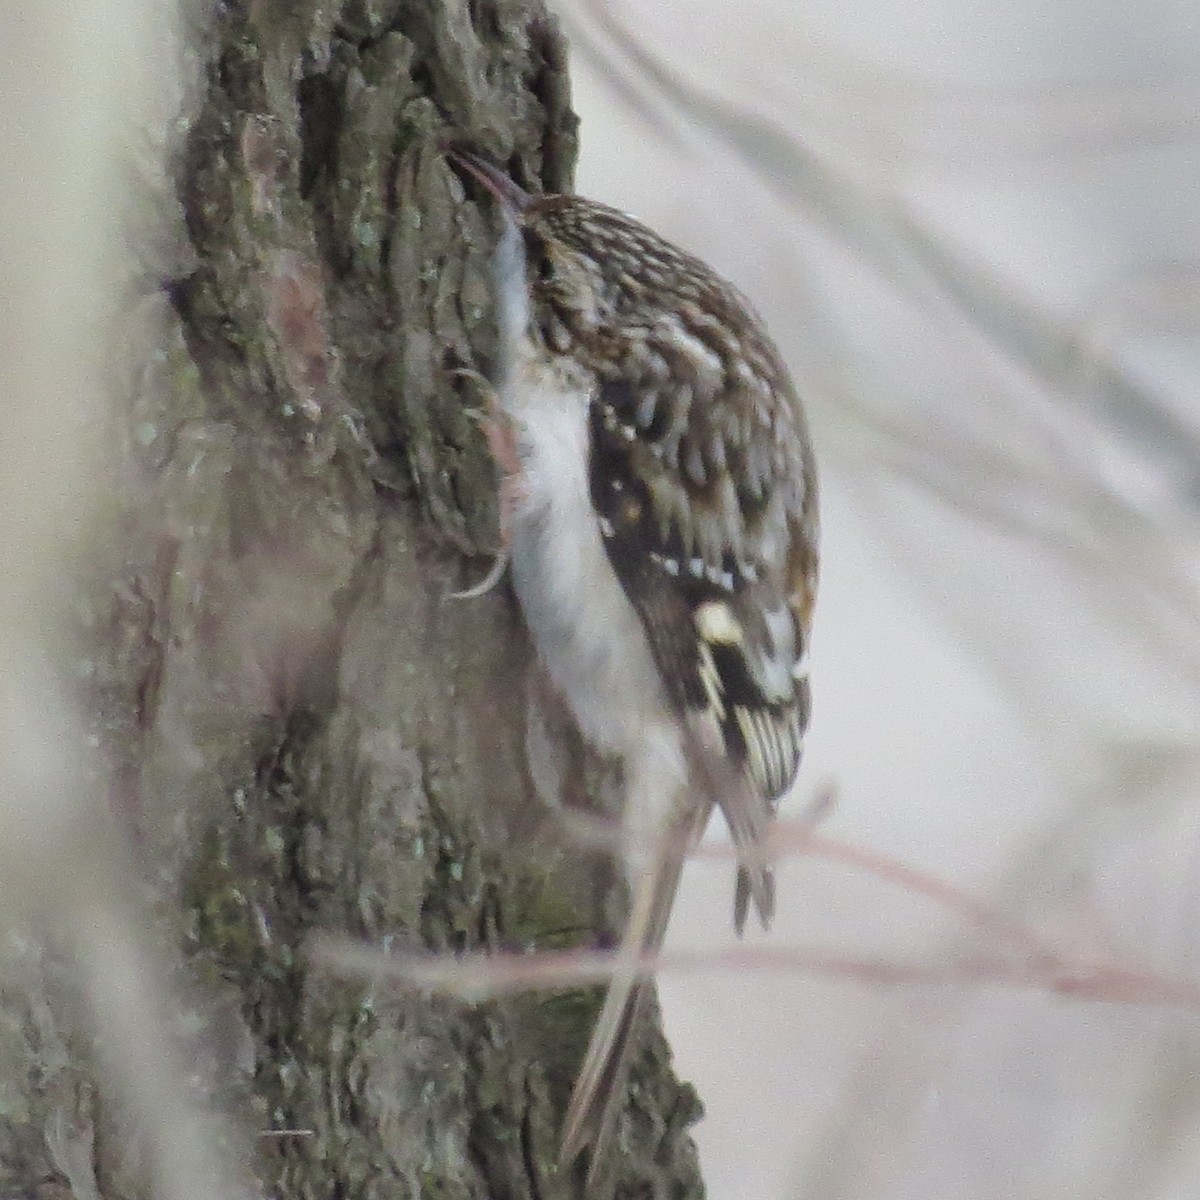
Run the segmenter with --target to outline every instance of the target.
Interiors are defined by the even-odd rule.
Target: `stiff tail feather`
[[[774,876],[766,857],[765,844],[773,812],[768,801],[757,794],[746,779],[719,754],[711,752],[693,732],[686,743],[693,799],[689,809],[661,839],[657,853],[643,866],[634,879],[631,911],[604,1003],[586,1052],[564,1120],[560,1157],[563,1166],[573,1161],[587,1144],[593,1147],[587,1187],[592,1190],[608,1158],[608,1149],[625,1096],[630,1065],[650,984],[648,959],[653,959],[661,948],[686,857],[703,832],[715,802],[721,807],[740,855],[735,896],[735,920],[740,933],[752,900],[765,927],[773,917],[775,902]]]
[[[588,1190],[593,1187],[608,1158],[608,1150],[624,1099],[629,1070],[651,981],[646,960],[654,957],[661,948],[686,855],[703,829],[708,813],[697,810],[682,829],[665,836],[660,850],[635,878],[632,907],[605,1000],[590,1040],[563,1125],[560,1160],[564,1166],[574,1160],[585,1146],[591,1145],[592,1156],[588,1174]]]

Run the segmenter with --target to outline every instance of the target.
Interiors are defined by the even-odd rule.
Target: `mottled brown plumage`
[[[633,962],[660,947],[685,855],[718,805],[740,853],[734,919],[740,931],[751,901],[766,925],[774,909],[774,884],[764,845],[777,803],[796,775],[810,705],[804,658],[817,575],[817,509],[814,465],[801,406],[779,353],[745,298],[704,264],[619,212],[575,196],[530,196],[483,160],[456,152],[453,156],[501,200],[506,226],[496,256],[496,290],[503,354],[498,403],[510,422],[521,472],[521,502],[511,516],[513,581],[540,655],[589,739],[621,757],[626,773],[625,855],[633,896],[629,927],[564,1125],[564,1158],[592,1142],[594,1176],[623,1101],[629,1055],[636,1038],[645,982]]]

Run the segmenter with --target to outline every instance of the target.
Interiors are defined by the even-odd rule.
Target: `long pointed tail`
[[[632,908],[605,1001],[588,1046],[564,1121],[560,1158],[564,1165],[574,1160],[586,1144],[593,1148],[588,1180],[590,1189],[607,1158],[607,1151],[625,1096],[628,1073],[650,984],[646,962],[660,951],[682,870],[697,824],[700,830],[704,825],[693,818],[679,836],[666,838],[660,851],[635,878]]]

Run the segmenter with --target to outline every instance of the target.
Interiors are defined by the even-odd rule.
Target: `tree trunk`
[[[524,184],[561,190],[568,184],[576,142],[560,32],[536,0],[363,0],[278,4],[234,1],[192,35],[203,65],[174,166],[187,263],[162,288],[155,337],[117,438],[127,498],[104,581],[88,599],[95,731],[113,759],[113,810],[152,892],[157,940],[171,945],[191,1082],[214,1112],[232,1112],[246,1135],[250,1193],[283,1198],[564,1197],[582,1194],[583,1167],[556,1167],[558,1125],[599,1001],[597,989],[470,1002],[341,975],[310,956],[314,937],[340,934],[385,951],[525,951],[611,941],[624,909],[623,889],[607,855],[580,845],[551,802],[611,809],[611,773],[586,753],[542,679],[506,583],[475,600],[448,598],[485,572],[498,537],[494,469],[475,418],[494,345],[487,262],[495,214],[473,206],[438,148],[444,138],[470,144],[509,166]],[[24,944],[0,996],[0,1194],[128,1198],[151,1191],[131,1116],[113,1104],[108,1077],[96,1070],[71,963],[47,945]],[[703,1194],[686,1128],[699,1110],[692,1091],[674,1081],[659,1034],[648,1036],[619,1140],[616,1195],[688,1197]]]

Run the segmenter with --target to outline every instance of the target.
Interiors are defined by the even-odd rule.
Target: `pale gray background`
[[[712,262],[754,299],[782,346],[810,405],[824,472],[824,571],[814,650],[815,717],[794,811],[829,780],[839,801],[824,831],[883,852],[1025,912],[1067,952],[1194,977],[1200,729],[1200,603],[1197,596],[1200,123],[1200,19],[1193,4],[790,3],[617,0],[560,6],[577,39],[574,81],[584,128],[578,190],[628,210]],[[701,1086],[709,1112],[698,1134],[713,1197],[1194,1196],[1198,1182],[1195,1010],[1057,999],[1031,969],[1028,989],[959,986],[892,990],[785,970],[716,968],[707,975],[666,974],[661,989],[681,1069]],[[853,958],[914,960],[960,927],[941,909],[839,864],[808,859],[783,868],[779,922],[761,947],[823,946]],[[674,947],[728,946],[729,868],[699,863],[689,871],[670,939]],[[633,51],[613,34],[608,18],[633,34]]]

